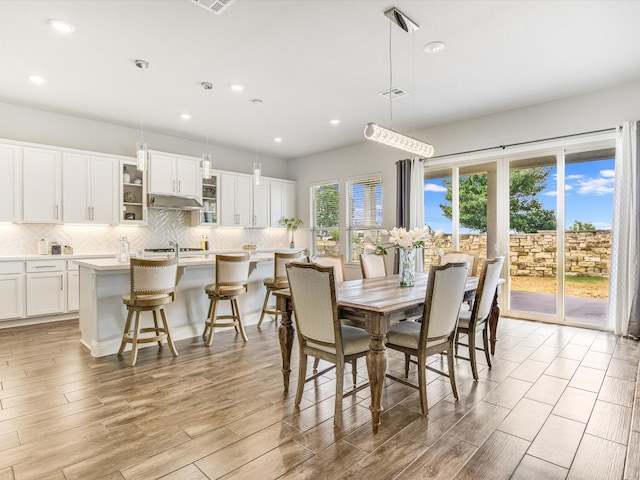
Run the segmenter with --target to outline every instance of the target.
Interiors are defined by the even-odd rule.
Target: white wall
[[[575,96],[439,126],[416,132],[415,136],[434,145],[437,156],[508,144],[529,141],[614,127],[623,121],[640,119],[640,82],[591,93]],[[396,188],[395,161],[408,157],[406,153],[365,140],[357,144],[290,161],[290,171],[293,179],[298,180],[298,215],[303,219],[306,229],[297,234],[297,245],[308,247],[309,205],[309,186],[328,180],[339,180],[341,188],[341,225],[344,225],[345,214],[344,195],[344,182],[351,176],[381,171],[383,180],[383,225],[391,228],[395,222],[395,204]]]

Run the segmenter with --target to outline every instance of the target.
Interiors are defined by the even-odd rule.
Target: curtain
[[[410,208],[409,212],[410,218],[410,227],[420,229],[424,228],[424,163],[422,159],[412,159],[411,176],[410,201]],[[424,272],[424,249],[419,247],[416,251],[416,271],[420,272]]]
[[[412,160],[407,159],[396,162],[397,171],[396,184],[396,227],[403,227],[407,229],[411,229],[411,218],[410,214],[411,202],[411,166]],[[397,274],[399,270],[399,258],[396,251],[394,262],[394,273]]]
[[[640,199],[638,171],[639,147],[639,136],[638,122],[624,122],[618,134],[616,149],[615,178],[612,229],[612,242],[610,276],[608,315],[608,327],[618,335],[629,335],[640,337],[639,303],[640,299],[640,281],[638,269],[638,254],[640,231],[638,224],[638,204]]]

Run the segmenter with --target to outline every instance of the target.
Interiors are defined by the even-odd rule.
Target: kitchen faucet
[[[178,242],[176,241],[169,241],[169,245],[175,249],[175,255],[178,259],[179,257],[179,251],[180,253]]]

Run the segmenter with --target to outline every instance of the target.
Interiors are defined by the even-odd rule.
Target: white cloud
[[[565,177],[565,180],[574,180],[583,178],[584,176],[580,174],[570,174]]]
[[[611,223],[601,222],[593,222],[594,227],[599,230],[610,230],[612,227]]]
[[[615,170],[601,170],[600,173],[601,177],[612,178],[615,176]]]
[[[573,190],[573,186],[568,184],[566,184],[565,187],[565,191],[572,190]]]
[[[557,196],[557,191],[554,190],[550,191],[542,192],[542,195],[549,196]]]
[[[614,182],[613,178],[607,177],[609,178],[598,177],[600,178],[593,178],[578,182],[577,186],[577,190],[579,194],[588,195],[603,195],[612,194],[614,190]]]
[[[437,192],[446,192],[447,188],[443,186],[431,183],[428,183],[424,185],[424,191]]]

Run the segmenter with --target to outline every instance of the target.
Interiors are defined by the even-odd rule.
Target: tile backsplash
[[[148,209],[148,225],[121,225],[115,226],[107,225],[5,224],[0,224],[0,235],[3,245],[2,255],[37,255],[37,240],[41,238],[72,246],[75,254],[115,253],[117,241],[121,236],[129,237],[132,253],[139,248],[161,248],[168,247],[171,240],[177,240],[180,246],[189,247],[199,247],[202,234],[208,236],[210,249],[235,249],[246,243],[255,243],[261,248],[288,247],[287,231],[283,229],[233,228],[192,227],[190,224],[191,212],[171,210]]]

